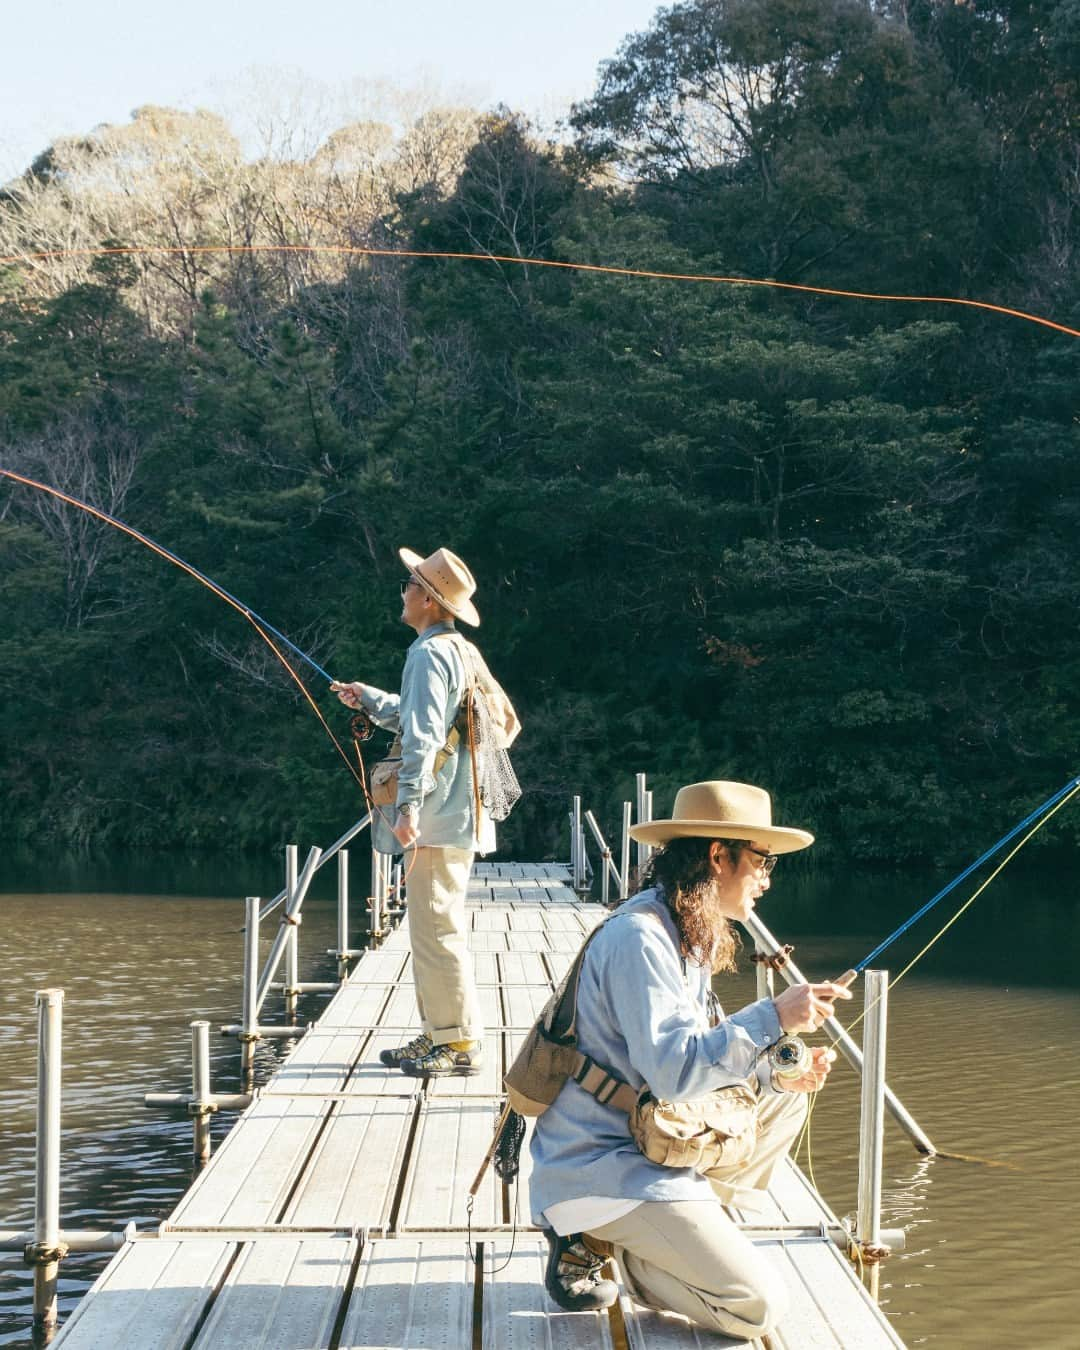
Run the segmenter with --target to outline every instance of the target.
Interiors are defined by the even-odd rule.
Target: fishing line
[[[1040,325],[1078,339],[1080,330],[1032,313],[986,301],[956,297],[868,292],[779,281],[774,279],[673,272],[529,257],[455,251],[392,249],[363,246],[262,244],[258,245],[152,245],[48,250],[0,257],[0,265],[21,265],[67,257],[136,256],[148,254],[191,256],[210,254],[266,253],[358,256],[376,258],[401,258],[487,262],[527,267],[532,266],[622,277],[720,285],[767,288],[839,298],[899,303],[952,305],[986,311]]]
[[[1074,777],[986,851],[917,911],[853,968],[859,974],[879,955],[913,925],[935,905],[1045,811],[1049,812],[1047,819],[1062,805],[1073,795],[1080,785],[1080,777]],[[1015,849],[1009,858],[1014,857]]]
[[[298,687],[333,743],[343,761],[366,795],[366,787],[299,675],[269,634],[276,637],[331,684],[332,679],[318,663],[260,616],[199,570],[140,531],[111,515],[61,490],[0,466],[0,475],[20,484],[42,491],[118,529],[200,582],[244,617],[273,652]]]
[[[864,960],[857,969],[862,970],[868,962],[904,931],[933,904],[1041,814],[1046,812],[1007,855],[956,912],[916,955],[888,984],[886,994],[898,984],[960,918],[1039,830],[1080,791],[1080,777],[1073,779],[1014,828],[952,883]],[[986,1166],[1019,1169],[1017,1164],[936,1149],[934,1155],[946,1160],[978,1163]],[[806,1139],[808,1168],[813,1181],[809,1130],[810,1118],[818,1093],[814,1092],[810,1096],[807,1119],[792,1151],[792,1156],[796,1157]],[[849,1033],[862,1022],[876,1004],[870,1003],[844,1030]],[[837,1036],[829,1044],[828,1049],[835,1049],[841,1039]]]
[[[0,474],[19,483],[45,492],[73,506],[122,531],[201,582],[260,629],[264,638],[266,632],[272,633],[292,651],[330,683],[333,679],[317,662],[272,625],[203,573],[163,546],[158,544],[140,531],[99,509],[54,487],[0,466]]]

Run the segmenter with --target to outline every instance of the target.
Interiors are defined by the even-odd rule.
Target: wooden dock
[[[116,1254],[52,1344],[65,1350],[256,1350],[479,1350],[674,1350],[747,1344],[696,1331],[683,1319],[635,1307],[627,1297],[604,1314],[563,1314],[548,1298],[542,1284],[546,1244],[529,1222],[527,1144],[520,1184],[508,1191],[489,1169],[470,1216],[465,1201],[499,1112],[501,1073],[604,908],[579,901],[558,865],[480,864],[470,886],[472,945],[487,1028],[484,1072],[471,1079],[412,1080],[380,1066],[378,1051],[406,1040],[416,1029],[406,926],[360,958],[350,977],[240,1119],[177,1207],[155,1233],[139,1234]],[[825,1231],[837,1220],[794,1165],[787,1166],[770,1196],[766,1214],[736,1216],[769,1261],[784,1269],[792,1294],[792,1309],[780,1330],[756,1346],[761,1350],[870,1350],[903,1345]]]

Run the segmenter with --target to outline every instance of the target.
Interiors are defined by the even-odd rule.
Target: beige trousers
[[[659,1310],[679,1313],[698,1325],[726,1336],[749,1339],[768,1333],[787,1309],[788,1293],[781,1277],[773,1272],[723,1208],[724,1203],[753,1201],[745,1192],[766,1190],[778,1162],[785,1156],[806,1118],[806,1094],[763,1095],[759,1112],[760,1135],[754,1155],[744,1167],[732,1169],[729,1181],[713,1182],[716,1201],[644,1202],[623,1216],[590,1232],[589,1236],[612,1244],[627,1287],[637,1301]]]
[[[416,999],[422,1027],[435,1044],[466,1040],[481,1040],[483,1033],[471,956],[468,949],[467,886],[474,856],[471,850],[435,847],[416,848],[414,861],[407,859],[406,899]]]

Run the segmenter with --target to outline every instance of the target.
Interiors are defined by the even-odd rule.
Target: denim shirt
[[[593,939],[582,965],[577,1002],[578,1047],[636,1089],[647,1083],[657,1098],[688,1101],[717,1088],[744,1081],[759,1069],[760,1052],[783,1034],[772,999],[761,999],[709,1028],[707,1006],[711,972],[681,954],[677,928],[658,889],[647,890],[623,903]],[[570,1079],[549,1108],[536,1119],[531,1145],[533,1166],[530,1193],[533,1222],[543,1224],[543,1212],[549,1205],[586,1196],[634,1200],[713,1200],[710,1183],[691,1169],[669,1168],[650,1161],[638,1151],[629,1133],[626,1113],[600,1103]]]
[[[467,743],[464,738],[436,776],[433,765],[438,751],[447,743],[466,683],[464,665],[456,643],[438,635],[456,632],[453,623],[441,622],[423,631],[408,648],[402,675],[400,696],[365,686],[360,702],[378,726],[401,736],[401,761],[396,808],[409,804],[417,807],[421,846],[474,848],[475,838],[472,769]],[[372,825],[372,842],[378,850],[389,853],[401,852],[401,846],[391,833],[394,811],[388,806],[376,812]],[[485,848],[493,847],[493,841],[485,839]]]

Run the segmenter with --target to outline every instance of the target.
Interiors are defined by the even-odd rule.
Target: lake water
[[[1068,867],[1020,856],[889,995],[889,1083],[939,1148],[1003,1165],[920,1158],[891,1120],[886,1129],[884,1224],[907,1227],[907,1249],[882,1267],[881,1300],[906,1344],[952,1350],[995,1344],[1068,1350],[1080,1345],[1080,1296],[1076,1288],[1080,1186],[1074,1155],[1080,1074],[1080,905]],[[152,1227],[172,1209],[191,1178],[191,1128],[187,1119],[147,1110],[141,1102],[146,1091],[189,1090],[191,1019],[209,1018],[215,1088],[238,1091],[238,1044],[216,1035],[217,1024],[239,1019],[243,894],[276,894],[280,870],[274,859],[245,863],[148,859],[118,867],[52,859],[46,864],[7,858],[0,884],[5,979],[0,998],[0,1227],[28,1227],[32,1221],[36,1060],[34,990],[51,985],[65,988],[62,1224],[72,1228]],[[796,942],[795,960],[809,976],[830,976],[859,961],[948,877],[782,868],[760,912],[777,937]],[[858,1080],[841,1060],[813,1112],[808,1163],[823,1195],[841,1216],[855,1208],[858,1131]],[[329,876],[307,906],[300,939],[303,978],[329,978],[337,928]],[[15,1254],[0,1254],[0,1347],[29,1347],[31,1277]],[[897,974],[976,888],[972,878],[875,963]],[[68,1314],[108,1258],[74,1255],[62,1267],[61,1317]],[[753,979],[748,970],[723,982],[723,1001],[730,1010],[753,997]],[[265,1078],[280,1051],[262,1042],[258,1070]],[[230,1126],[229,1116],[214,1120],[215,1140]],[[352,868],[357,879],[367,865],[361,849]]]

